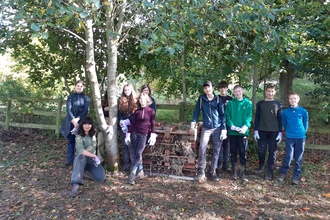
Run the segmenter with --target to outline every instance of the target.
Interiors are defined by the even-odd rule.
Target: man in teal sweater
[[[228,128],[228,134],[230,145],[230,158],[232,165],[233,176],[232,178],[236,180],[238,178],[236,162],[237,162],[237,154],[239,154],[240,162],[242,168],[241,179],[244,181],[249,181],[246,177],[246,150],[248,142],[248,138],[249,129],[247,129],[251,126],[252,114],[252,105],[251,101],[243,97],[244,89],[239,85],[235,85],[233,93],[234,91],[235,98],[229,101],[225,110],[226,120]]]

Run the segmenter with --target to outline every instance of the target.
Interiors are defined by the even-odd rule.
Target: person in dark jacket
[[[190,127],[194,130],[196,126],[196,122],[199,117],[200,111],[202,111],[203,119],[203,125],[201,134],[199,150],[198,159],[198,174],[193,178],[197,181],[205,181],[206,156],[206,149],[207,149],[209,140],[212,139],[212,158],[210,172],[210,177],[215,181],[220,181],[216,173],[220,151],[221,151],[221,141],[227,138],[226,121],[222,102],[220,98],[214,94],[214,87],[210,81],[206,81],[203,86],[204,92],[205,94],[199,96],[197,100],[193,115],[193,118]]]
[[[150,98],[152,102],[150,105],[151,108],[154,109],[156,115],[156,104],[155,100],[152,96],[150,87],[147,85],[142,85],[141,90],[140,88],[140,93],[144,93],[147,94]]]
[[[297,93],[291,93],[289,96],[290,107],[284,110],[282,114],[282,123],[284,128],[286,132],[286,147],[284,159],[282,166],[280,167],[278,180],[281,182],[284,180],[285,176],[289,169],[291,161],[294,157],[295,162],[293,175],[292,180],[292,184],[297,185],[300,179],[300,175],[302,171],[302,166],[303,156],[306,138],[306,134],[308,129],[308,122],[309,118],[307,110],[303,108],[298,105],[300,98]]]
[[[218,165],[218,169],[221,169],[225,171],[231,171],[231,169],[228,162],[229,154],[229,148],[230,150],[229,143],[229,139],[228,137],[222,141],[222,147],[220,153]],[[219,96],[222,102],[224,110],[225,110],[227,105],[230,100],[232,100],[232,97],[228,95],[228,83],[225,81],[221,81],[218,85],[218,89],[220,93]]]
[[[60,133],[68,140],[67,153],[67,157],[65,165],[67,167],[73,164],[74,159],[75,143],[75,135],[71,133],[72,130],[76,130],[78,128],[78,124],[79,120],[87,115],[89,109],[90,101],[89,97],[83,93],[84,85],[83,81],[79,80],[75,84],[75,92],[69,95],[66,102],[66,108],[67,114],[62,125],[60,129]]]
[[[142,154],[147,142],[148,134],[150,130],[151,132],[148,142],[151,147],[155,144],[157,136],[155,132],[155,111],[150,107],[151,101],[150,97],[146,94],[142,93],[139,97],[139,107],[134,113],[131,118],[131,124],[126,135],[125,141],[127,144],[131,143],[129,146],[132,157],[131,166],[131,170],[129,178],[129,183],[133,185],[135,184],[135,179],[137,170],[139,165],[142,164]]]
[[[121,96],[118,101],[118,109],[119,131],[120,137],[122,144],[122,150],[124,162],[123,166],[123,170],[125,171],[130,169],[132,159],[131,158],[130,160],[131,156],[129,153],[129,147],[125,142],[126,133],[127,133],[129,128],[131,124],[131,117],[134,113],[137,108],[137,106],[136,95],[133,87],[132,84],[128,83],[123,86],[123,88]],[[142,163],[139,167],[138,171],[142,171]]]
[[[257,103],[256,110],[254,128],[254,138],[258,143],[258,150],[259,166],[255,173],[260,174],[263,172],[265,164],[265,155],[268,148],[267,171],[265,177],[266,180],[272,180],[273,176],[273,172],[275,169],[276,157],[277,145],[281,142],[282,138],[282,120],[281,116],[282,110],[282,106],[280,102],[274,99],[276,92],[276,86],[273,84],[268,84],[265,88],[265,93],[266,99],[262,100]]]

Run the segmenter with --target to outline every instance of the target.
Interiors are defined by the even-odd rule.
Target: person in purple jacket
[[[133,185],[135,184],[135,180],[136,174],[138,167],[142,162],[142,154],[147,142],[148,132],[151,131],[150,137],[148,141],[149,145],[152,146],[155,144],[157,135],[155,132],[155,111],[149,106],[152,102],[150,98],[146,93],[141,93],[138,100],[139,107],[134,113],[131,117],[131,124],[126,135],[125,141],[128,146],[132,161],[131,162],[131,169],[129,179],[129,183]]]
[[[273,171],[275,170],[276,156],[277,145],[281,142],[282,138],[282,104],[278,101],[274,99],[276,92],[276,86],[273,84],[268,84],[265,88],[265,99],[258,102],[256,108],[255,120],[254,127],[254,138],[258,143],[258,150],[259,166],[257,170],[255,170],[255,174],[259,174],[263,173],[265,165],[265,156],[268,148],[267,171],[265,177],[266,180],[272,180],[273,176]]]
[[[290,107],[284,110],[282,114],[282,123],[284,128],[286,132],[286,147],[284,159],[282,166],[280,168],[278,181],[281,182],[284,180],[285,176],[288,171],[291,162],[294,157],[295,162],[293,175],[292,180],[292,184],[297,185],[300,179],[300,175],[302,171],[302,163],[305,144],[307,129],[308,131],[308,120],[309,118],[307,110],[299,106],[298,105],[300,98],[297,93],[291,93],[289,96]]]

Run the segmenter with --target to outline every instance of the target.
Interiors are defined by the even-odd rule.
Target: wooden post
[[[60,125],[61,119],[61,115],[63,102],[63,98],[60,98],[57,103],[58,103],[58,106],[56,120],[56,126],[55,133],[57,138],[59,138],[59,132],[61,124]]]
[[[9,130],[10,115],[11,103],[11,99],[9,98],[8,100],[6,112],[5,126],[5,130]]]
[[[185,115],[184,109],[185,107],[185,103],[184,102],[180,102],[179,105],[179,118],[180,122],[182,122],[186,120],[183,118],[187,117]]]

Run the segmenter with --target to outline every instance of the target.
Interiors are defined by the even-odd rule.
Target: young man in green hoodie
[[[251,101],[243,97],[244,91],[240,85],[236,85],[233,91],[235,98],[229,101],[225,110],[226,120],[228,128],[228,134],[230,145],[230,158],[232,165],[233,176],[232,178],[236,180],[238,178],[236,162],[237,162],[237,154],[239,154],[240,162],[242,168],[241,179],[244,181],[249,181],[246,177],[246,150],[248,142],[248,138],[249,128],[251,126],[252,114],[252,105]]]

